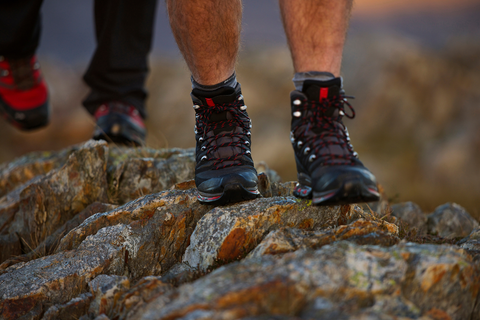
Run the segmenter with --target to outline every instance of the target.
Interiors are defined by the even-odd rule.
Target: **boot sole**
[[[47,126],[49,122],[49,105],[48,101],[42,105],[32,109],[28,110],[22,110],[18,111],[11,108],[4,103],[3,100],[0,100],[0,114],[9,122],[14,126],[19,129],[24,131],[28,131]]]
[[[261,195],[258,189],[250,190],[246,189],[240,184],[229,184],[225,186],[223,193],[219,194],[205,196],[200,194],[197,195],[197,199],[198,199],[200,203],[210,205],[225,205],[229,203],[235,203],[243,201],[252,200],[257,198]]]
[[[331,190],[326,192],[313,192],[312,201],[313,205],[338,205],[358,203],[379,201],[380,197],[378,191],[364,184],[363,181],[355,179],[357,180],[348,180],[343,183],[341,187],[335,190]]]

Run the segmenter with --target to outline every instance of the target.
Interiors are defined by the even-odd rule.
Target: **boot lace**
[[[251,126],[251,122],[246,112],[246,106],[240,101],[236,100],[235,102],[222,104],[216,104],[213,106],[193,106],[196,110],[196,118],[195,134],[202,132],[202,136],[198,139],[201,143],[201,150],[206,152],[200,161],[212,161],[213,169],[216,170],[222,169],[227,167],[244,165],[244,156],[250,156],[250,143],[247,137],[251,136],[250,130]],[[225,147],[240,148],[242,151],[227,157],[214,157],[212,154],[220,149]],[[210,121],[211,116],[216,113],[222,113],[227,112],[231,115],[232,119],[220,121]],[[208,136],[206,134],[212,131],[216,133],[218,129],[227,129],[232,128],[231,132],[225,132]],[[230,142],[216,143],[228,137]],[[236,127],[242,128],[241,132],[234,132]]]
[[[330,98],[325,98],[319,101],[314,100],[310,102],[306,99],[294,101],[294,105],[298,105],[293,116],[302,119],[299,123],[292,131],[292,143],[296,143],[299,148],[304,144],[303,154],[307,156],[310,163],[320,159],[322,164],[327,165],[355,165],[354,161],[358,156],[350,142],[348,131],[342,121],[343,116],[352,119],[355,117],[355,111],[346,98],[354,99],[354,97],[341,94]],[[340,146],[341,152],[337,154],[330,151],[330,146]],[[350,115],[346,111],[346,107],[350,110]]]

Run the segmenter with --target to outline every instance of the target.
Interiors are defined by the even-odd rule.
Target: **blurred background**
[[[352,102],[357,114],[355,121],[346,120],[354,146],[361,159],[376,176],[392,203],[414,200],[426,213],[446,202],[457,202],[479,219],[480,212],[480,0],[356,0],[343,60],[343,74],[346,93],[357,97]],[[43,7],[43,33],[38,54],[50,91],[53,110],[50,127],[30,133],[19,132],[0,119],[0,162],[9,161],[30,151],[59,149],[89,139],[95,124],[80,104],[88,89],[81,79],[95,46],[92,16],[93,0],[45,0]],[[253,123],[253,155],[256,162],[264,161],[281,175],[284,181],[296,180],[296,171],[289,139],[290,122],[289,93],[293,88],[291,80],[293,72],[276,0],[244,0],[244,16],[241,52],[237,71]],[[189,73],[180,56],[169,28],[164,1],[159,0],[154,45],[150,61],[151,71],[147,85],[150,94],[147,106],[149,112],[147,145],[154,148],[194,146],[194,114],[191,108]]]

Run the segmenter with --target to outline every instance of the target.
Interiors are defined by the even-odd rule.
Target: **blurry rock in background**
[[[422,17],[421,12],[407,13],[403,11],[396,16],[387,15],[381,10],[373,19],[366,8],[376,1],[365,1],[364,6],[358,0],[359,18],[354,17],[344,54],[343,74],[346,93],[357,98],[350,101],[358,114],[354,121],[346,120],[355,149],[383,186],[392,203],[407,201],[414,201],[427,213],[446,201],[459,203],[479,219],[480,172],[477,161],[480,157],[480,27],[480,20],[467,18],[480,12],[480,5],[474,5],[456,10],[441,8]],[[274,29],[267,29],[245,22],[245,39],[256,29],[264,31],[265,35],[279,33],[263,44],[258,40],[246,45],[241,54],[237,72],[253,123],[253,155],[256,162],[264,161],[286,181],[296,179],[296,171],[289,139],[290,122],[289,93],[293,88],[291,81],[293,74],[289,53],[282,37],[278,12],[276,8],[269,16]],[[57,150],[90,138],[94,125],[91,118],[81,106],[81,101],[88,91],[81,78],[88,57],[79,57],[67,63],[44,47],[41,62],[45,77],[49,85],[53,108],[51,126],[33,133],[21,133],[0,120],[0,162],[8,161],[29,151],[42,150]],[[150,94],[147,145],[155,148],[174,147],[186,148],[194,146],[193,128],[194,121],[189,94],[190,89],[189,72],[178,55],[172,55],[175,49],[166,54],[154,53],[151,62],[151,74],[147,84]],[[254,13],[255,4],[245,1],[245,18]],[[275,1],[267,1],[258,6],[263,10],[276,7]],[[165,24],[165,14],[162,10],[159,24]],[[52,0],[45,5],[53,8],[56,2]],[[444,29],[435,28],[440,20]]]

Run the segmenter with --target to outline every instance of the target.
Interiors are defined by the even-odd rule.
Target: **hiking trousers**
[[[83,104],[90,113],[94,114],[99,105],[111,101],[121,101],[135,107],[145,119],[146,115],[144,104],[147,94],[145,87],[145,81],[148,71],[147,58],[151,48],[157,0],[94,0],[94,11],[95,33],[97,45],[89,66],[84,76],[84,80],[91,89]],[[21,58],[35,54],[39,42],[41,31],[41,21],[40,10],[43,0],[0,0],[0,55],[9,58]]]

